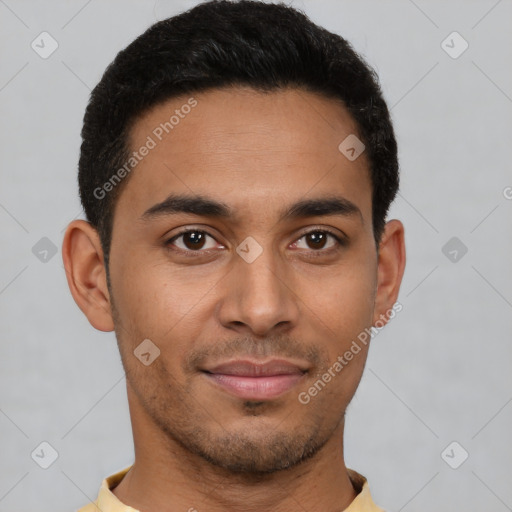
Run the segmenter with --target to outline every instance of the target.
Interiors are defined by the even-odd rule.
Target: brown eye
[[[203,248],[205,241],[205,234],[201,232],[196,231],[192,231],[186,233],[182,235],[184,244],[188,249],[199,249]]]
[[[329,235],[324,232],[315,232],[311,233],[307,233],[306,238],[311,248],[316,249],[323,249],[326,244]]]
[[[328,231],[320,230],[311,231],[302,235],[303,236],[297,240],[293,245],[297,248],[313,249],[315,251],[328,250],[338,245],[344,245],[341,238]],[[300,247],[300,243],[304,239],[306,247]],[[329,239],[334,241],[328,245]]]
[[[200,230],[188,230],[180,233],[170,239],[166,243],[166,245],[175,245],[179,250],[187,251],[200,252],[201,249],[210,249],[215,248],[215,240],[212,236],[205,232]],[[212,240],[213,244],[210,241],[210,245],[208,248],[208,238]]]

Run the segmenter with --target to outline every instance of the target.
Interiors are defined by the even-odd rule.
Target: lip
[[[282,359],[274,359],[264,363],[245,360],[237,360],[223,363],[211,368],[202,370],[209,381],[233,395],[241,398],[257,400],[268,400],[278,397],[296,386],[303,378],[308,368]]]

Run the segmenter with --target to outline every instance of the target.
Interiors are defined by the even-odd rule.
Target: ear
[[[75,220],[68,225],[63,241],[62,254],[68,285],[75,302],[86,316],[93,327],[104,332],[114,331],[114,326],[109,294],[107,285],[103,254],[99,236],[95,228],[88,222],[81,220]]]
[[[385,324],[389,320],[390,312],[397,299],[405,267],[406,259],[404,233],[404,225],[398,220],[394,219],[386,223],[379,247],[379,251],[377,275],[377,286],[373,322],[374,325],[379,319],[381,325]]]

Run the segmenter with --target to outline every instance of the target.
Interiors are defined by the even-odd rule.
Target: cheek
[[[205,319],[214,314],[208,293],[220,278],[218,274],[201,272],[198,267],[173,267],[165,261],[152,261],[134,258],[121,263],[112,274],[112,284],[115,302],[118,313],[118,326],[126,352],[134,350],[144,339],[148,338],[160,349],[163,361],[180,361],[193,346],[196,339],[200,338],[201,330],[205,324]]]
[[[370,325],[373,317],[375,285],[375,277],[371,264],[359,263],[333,268],[332,272],[317,275],[315,279],[303,283],[301,295],[309,311],[322,321],[324,325],[330,329],[330,337],[335,336],[338,340],[357,335],[362,330]]]
[[[207,291],[215,282],[212,276],[202,275],[192,268],[173,266],[162,258],[149,259],[139,256],[121,262],[115,272],[112,272],[112,284],[118,309],[123,312],[126,317],[132,315],[145,326],[152,325],[156,327],[163,322],[170,328],[176,321],[189,313],[201,300]]]

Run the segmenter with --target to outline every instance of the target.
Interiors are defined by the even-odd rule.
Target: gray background
[[[405,223],[408,261],[399,300],[404,310],[374,339],[363,381],[348,411],[345,445],[347,464],[368,477],[375,502],[390,511],[512,511],[512,403],[512,264],[512,188],[510,150],[512,131],[512,1],[358,1],[294,0],[316,22],[346,37],[377,71],[392,112],[400,148],[401,190],[389,216]],[[60,251],[66,223],[81,215],[76,179],[81,124],[88,95],[115,54],[152,23],[194,5],[195,1],[26,1],[0,0],[0,105],[2,109],[0,215],[2,262],[0,269],[0,511],[71,511],[95,498],[102,479],[132,463],[133,449],[123,370],[113,334],[95,331],[74,303],[67,287]],[[60,46],[49,58],[43,60],[30,46],[42,31],[48,31]],[[30,456],[46,440],[58,453],[58,459],[45,471]],[[455,30],[469,43],[469,48],[455,60],[440,45]],[[454,236],[457,260],[441,248]],[[447,39],[454,52],[460,50],[460,40]],[[456,469],[449,467],[461,462],[465,449],[470,457]],[[45,237],[55,246],[56,254],[40,252],[51,247]],[[461,243],[469,250],[462,257]],[[455,440],[455,449],[444,451]]]

